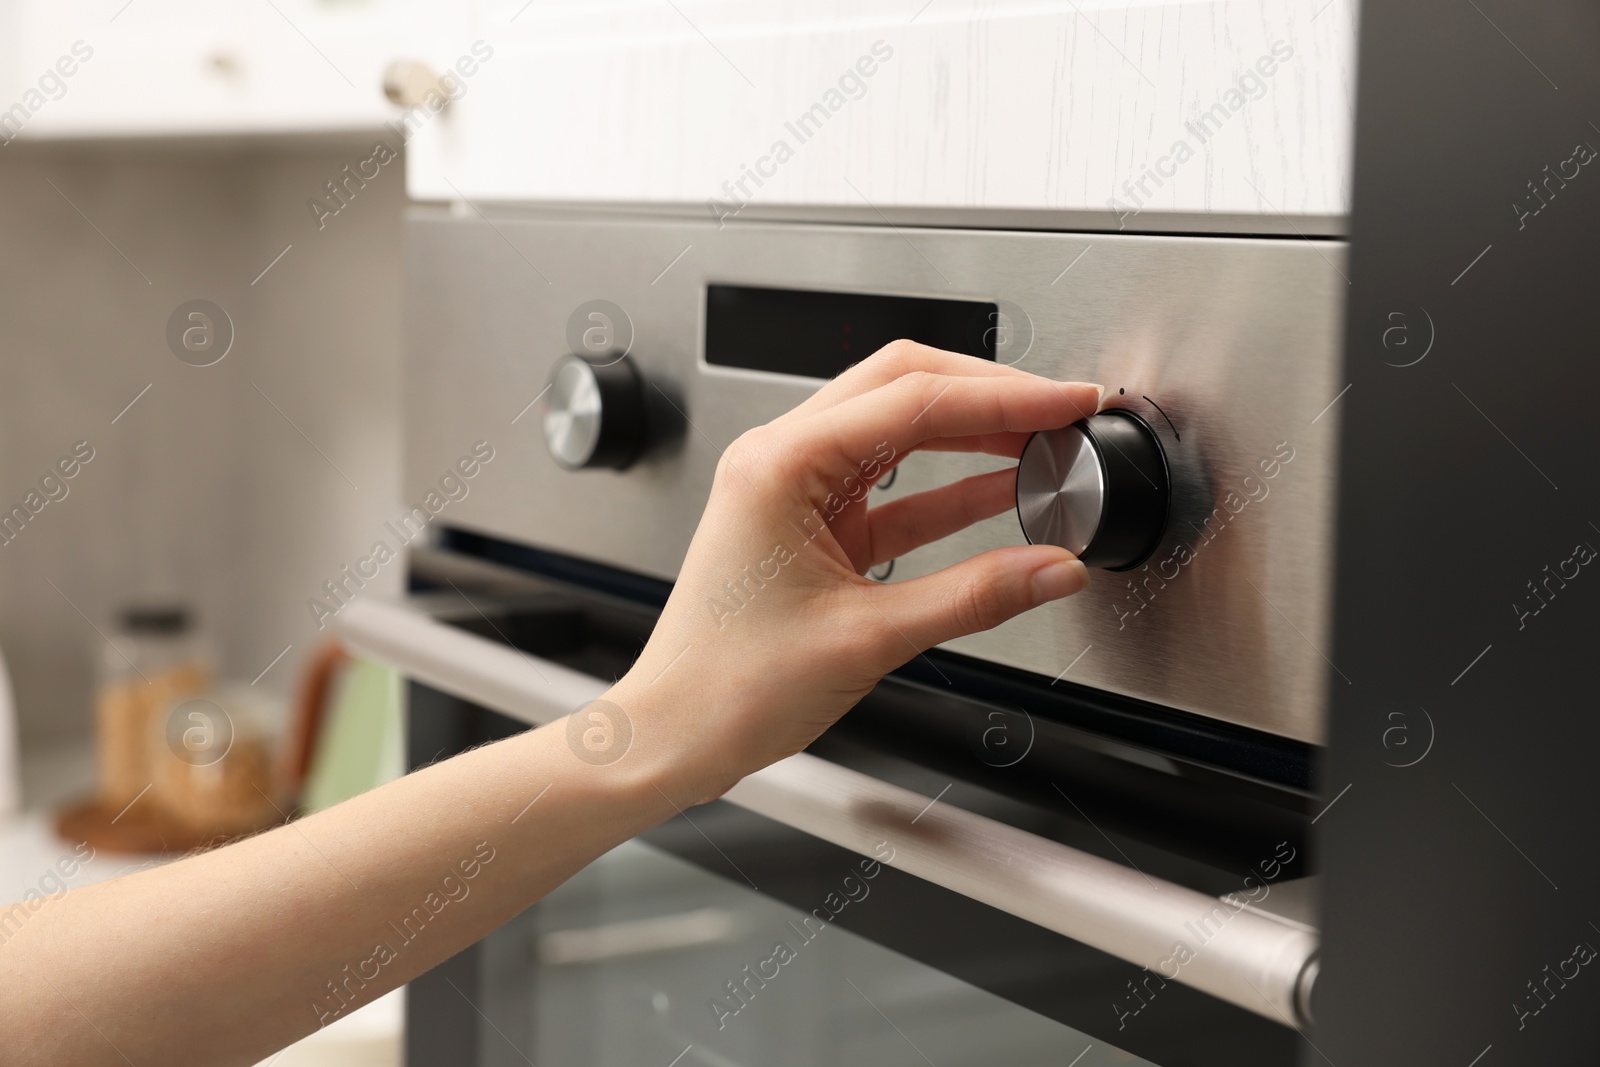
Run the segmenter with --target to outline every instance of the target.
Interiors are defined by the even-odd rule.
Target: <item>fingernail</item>
[[[1086,568],[1079,560],[1071,559],[1048,564],[1034,573],[1031,580],[1033,593],[1037,602],[1042,603],[1066,597],[1078,592],[1088,585],[1089,577]]]
[[[1097,413],[1100,409],[1105,393],[1104,387],[1100,385],[1095,385],[1096,393],[1096,399],[1094,409]]]

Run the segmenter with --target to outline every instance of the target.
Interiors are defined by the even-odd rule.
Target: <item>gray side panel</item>
[[[1600,7],[1574,1],[1532,5],[1414,0],[1363,5],[1347,360],[1338,537],[1334,660],[1353,683],[1332,685],[1330,766],[1323,788],[1339,801],[1321,817],[1326,899],[1317,1045],[1336,1064],[1593,1064],[1600,1041],[1600,965],[1575,962],[1574,946],[1600,945],[1595,754],[1600,744],[1595,694],[1600,562],[1578,563],[1600,539],[1600,478],[1597,474],[1596,235],[1600,233],[1600,162],[1574,163],[1574,145],[1600,146]],[[1547,167],[1568,173],[1534,196]]]

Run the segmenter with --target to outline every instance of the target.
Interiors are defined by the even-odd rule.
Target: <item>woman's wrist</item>
[[[689,692],[672,679],[640,676],[645,673],[637,668],[624,675],[597,701],[576,713],[569,723],[568,738],[580,760],[598,758],[589,746],[604,741],[602,722],[618,724],[618,737],[627,732],[626,751],[615,758],[615,766],[629,787],[679,810],[718,798],[743,775],[733,768],[729,753],[713,740],[707,728],[715,698],[711,687],[693,687]]]
[[[566,716],[507,741],[506,760],[495,765],[508,784],[489,822],[504,826],[531,844],[563,834],[568,823],[584,826],[583,833],[607,848],[657,825],[693,803],[684,799],[684,789],[666,761],[652,751],[653,747],[631,732],[621,708],[608,694]]]

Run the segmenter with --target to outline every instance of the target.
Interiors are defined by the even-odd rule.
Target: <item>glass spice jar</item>
[[[124,609],[100,656],[96,706],[96,747],[101,803],[118,811],[132,802],[154,782],[149,737],[176,698],[202,691],[211,684],[212,671],[205,641],[195,628],[190,610],[181,605],[142,605]]]
[[[150,758],[154,784],[150,802],[174,822],[200,837],[225,838],[254,831],[282,820],[281,813],[273,798],[277,791],[273,767],[275,702],[250,686],[238,681],[201,693],[177,696],[152,725]]]

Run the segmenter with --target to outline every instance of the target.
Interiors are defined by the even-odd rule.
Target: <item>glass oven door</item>
[[[774,899],[729,866],[725,877],[656,845],[631,841],[595,863],[500,935],[515,939],[528,958],[521,1003],[507,1007],[522,1046],[513,1050],[508,1029],[499,1056],[482,1061],[516,1063],[523,1052],[535,1064],[632,1064],[793,1067],[934,1063],[944,1067],[985,1067],[992,1063],[1097,1067],[1148,1062],[885,946],[834,921],[851,909],[879,920],[897,905],[853,859],[831,873],[823,864],[812,873],[817,902],[809,909]],[[690,850],[706,844],[688,822],[672,829]],[[730,836],[739,829],[712,816],[707,833]],[[929,929],[932,940],[952,935]]]
[[[1304,983],[1314,974],[1315,933],[1295,911],[1306,881],[1298,816],[1265,799],[1219,801],[1217,783],[1091,751],[1067,752],[1085,739],[1028,717],[901,681],[887,681],[809,752],[745,780],[723,800],[690,810],[604,856],[502,929],[412,983],[407,1002],[408,1065],[796,1064],[1290,1065],[1308,1045],[1296,1031]],[[453,572],[445,594],[402,608],[356,600],[339,617],[347,641],[410,674],[408,744],[413,767],[529,727],[527,718],[548,721],[592,699],[630,662],[654,615],[618,592],[517,577],[471,562]],[[1209,836],[1198,827],[1218,804],[1244,821],[1241,833]],[[1189,815],[1135,835],[1173,796],[1188,797]],[[1099,787],[1105,758],[1118,762],[1110,777],[1136,790],[1119,801]]]

